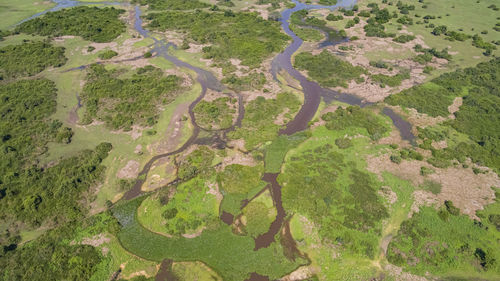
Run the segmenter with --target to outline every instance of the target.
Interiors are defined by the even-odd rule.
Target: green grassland
[[[314,129],[310,138],[287,153],[282,173],[278,179],[283,184],[283,203],[286,209],[293,214],[291,229],[301,251],[308,253],[313,266],[321,269],[317,276],[321,280],[357,280],[371,278],[381,272],[380,265],[386,262],[380,247],[383,239],[389,235],[395,235],[401,222],[406,219],[412,202],[411,194],[415,188],[410,184],[390,174],[384,174],[381,182],[366,171],[364,156],[383,153],[390,147],[383,145],[372,145],[366,129],[353,126],[338,130],[329,130],[322,126]],[[390,205],[373,190],[385,193],[388,189],[397,194],[397,201]],[[346,148],[337,147],[336,140],[348,137],[351,141],[351,146]],[[353,189],[353,183],[359,188],[367,187],[362,191]],[[349,196],[363,196],[352,201]],[[328,180],[320,180],[321,175],[328,177]],[[360,210],[352,214],[349,208]],[[374,216],[378,207],[380,211],[378,217]],[[356,226],[355,222],[363,221],[362,225]],[[299,198],[308,198],[298,204]],[[364,206],[358,206],[356,202],[363,202]],[[369,181],[370,185],[364,185],[363,181]]]
[[[263,168],[260,164],[254,167],[233,164],[228,166],[221,172],[217,176],[217,180],[221,189],[221,192],[224,197],[221,203],[220,210],[237,216],[241,211],[242,201],[251,198],[267,185],[261,179],[263,172]]]
[[[178,279],[180,281],[189,281],[193,280],[206,281],[221,281],[222,279],[214,272],[201,262],[177,262],[172,265],[172,271]]]
[[[154,197],[150,197],[144,200],[138,210],[137,219],[144,227],[154,232],[167,235],[178,236],[184,234],[192,234],[202,230],[213,225],[215,220],[218,220],[219,206],[214,194],[208,193],[209,189],[205,181],[199,178],[195,178],[176,187],[173,195],[170,199],[169,190],[162,190]],[[167,205],[164,201],[168,201]]]
[[[1,0],[0,3],[0,30],[5,30],[20,22],[22,20],[30,16],[43,11],[49,9],[55,5],[52,2],[48,3],[43,1],[29,0],[21,0],[15,1],[5,0]]]
[[[446,36],[437,36],[432,34],[433,29],[432,25],[437,26],[447,26],[450,31],[460,32],[472,36],[478,33],[487,43],[498,39],[498,32],[492,29],[497,22],[498,12],[487,7],[496,1],[483,1],[471,3],[463,0],[457,1],[440,1],[418,2],[405,0],[400,2],[404,5],[413,5],[415,10],[409,10],[408,17],[412,18],[414,23],[410,25],[406,25],[406,29],[416,35],[420,35],[428,46],[435,49],[440,50],[448,48],[449,52],[453,52],[453,58],[447,68],[452,70],[461,67],[466,67],[471,66],[488,59],[482,54],[484,50],[471,46],[472,38],[464,41],[454,40],[447,40]],[[396,11],[400,14],[398,19],[393,18],[386,24],[389,32],[396,32],[400,34],[398,28],[403,25],[396,21],[405,15],[400,13],[394,2],[392,6],[384,4],[380,1],[366,1],[359,4],[359,10],[365,10],[368,3],[378,3],[380,8],[388,8],[390,13]],[[482,31],[487,31],[487,34],[483,34]],[[435,74],[443,73],[442,70]]]

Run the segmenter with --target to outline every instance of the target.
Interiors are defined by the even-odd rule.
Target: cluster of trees
[[[197,122],[201,127],[209,129],[225,129],[231,127],[233,121],[234,115],[236,112],[235,105],[237,101],[235,98],[225,97],[221,97],[209,102],[204,100],[200,101],[193,110]]]
[[[55,112],[56,102],[56,88],[52,81],[44,79],[30,79],[4,84],[0,89],[0,154],[0,222],[6,225],[8,231],[0,240],[0,263],[4,270],[6,280],[24,280],[18,276],[60,276],[87,275],[90,268],[86,262],[91,262],[94,256],[89,256],[94,249],[56,245],[59,241],[39,239],[32,247],[30,243],[17,250],[17,245],[20,241],[17,227],[21,222],[28,227],[37,227],[48,221],[54,226],[81,218],[86,212],[86,206],[81,205],[82,194],[101,179],[104,168],[101,163],[111,148],[111,144],[101,144],[93,151],[84,151],[76,156],[65,159],[49,167],[41,167],[37,165],[37,157],[46,150],[46,146],[49,141],[70,141],[72,133],[69,128],[63,128],[60,121],[49,120],[49,116]],[[78,257],[81,253],[87,259],[77,259],[70,269],[64,267],[73,255]],[[52,261],[61,267],[49,270],[44,267]],[[61,260],[51,261],[52,252],[58,252]]]
[[[406,43],[411,41],[415,39],[415,37],[416,36],[412,35],[402,34],[404,35],[400,35],[394,38],[393,37],[393,41],[400,43]]]
[[[31,164],[33,156],[43,152],[46,143],[54,139],[60,126],[60,122],[48,120],[48,117],[56,111],[56,90],[55,85],[52,81],[45,79],[22,80],[2,85],[0,89],[0,135],[1,139],[0,146],[2,154],[0,164],[0,186],[7,181],[9,175],[20,174],[26,163]],[[0,187],[3,191],[5,187]]]
[[[116,38],[125,31],[126,27],[123,21],[119,19],[120,15],[126,11],[121,9],[109,8],[102,8],[82,6],[73,8],[60,10],[55,12],[50,12],[42,16],[25,22],[17,26],[15,31],[31,34],[35,34],[43,36],[58,36],[69,35],[80,36],[85,39],[96,42],[110,42]]]
[[[470,141],[466,142],[462,141],[455,146],[439,150],[433,148],[429,143],[433,140],[443,140],[447,135],[437,134],[426,134],[421,136],[424,140],[423,148],[432,150],[433,157],[429,159],[430,163],[436,166],[450,166],[450,160],[455,159],[464,162],[468,156],[475,162],[481,165],[489,166],[498,172],[500,168],[500,117],[500,111],[497,106],[500,101],[500,89],[496,78],[500,75],[500,59],[496,58],[488,62],[479,64],[475,67],[444,74],[428,83],[411,88],[400,93],[386,98],[386,102],[393,105],[400,105],[417,109],[417,111],[434,116],[449,116],[448,107],[455,97],[468,93],[463,97],[463,103],[459,111],[455,112],[455,119],[448,121],[443,125],[449,126],[460,132],[469,136]]]
[[[170,103],[181,86],[181,78],[174,75],[165,76],[162,70],[151,66],[140,68],[129,78],[122,79],[118,78],[120,71],[116,70],[107,70],[103,65],[95,64],[91,66],[87,75],[87,82],[81,96],[86,110],[84,118],[81,122],[89,123],[96,118],[104,121],[110,127],[114,129],[121,129],[130,130],[132,125],[136,124],[146,126],[151,126],[155,124],[158,118],[159,110],[158,106]]]
[[[241,213],[242,201],[253,197],[259,190],[265,187],[265,183],[261,180],[264,169],[262,165],[250,166],[245,166],[238,164],[232,164],[225,167],[225,169],[217,174],[217,181],[224,196],[221,205],[220,210],[223,211],[228,212],[236,216]]]
[[[481,222],[472,220],[465,216],[460,214],[460,210],[454,206],[451,201],[446,201],[444,206],[438,211],[429,207],[421,207],[419,212],[415,214],[409,219],[403,222],[397,235],[391,241],[388,247],[387,257],[390,262],[416,274],[424,274],[428,272],[436,274],[462,273],[469,274],[473,272],[485,272],[498,273],[500,269],[499,253],[495,248],[496,238],[488,228],[489,223],[487,219]]]
[[[213,173],[212,164],[215,154],[212,150],[205,146],[200,146],[199,148],[191,153],[183,159],[176,159],[177,165],[177,177],[183,180],[187,180],[192,178],[198,175],[205,176],[209,176]]]
[[[413,58],[413,60],[421,64],[425,64],[431,61],[433,57],[445,59],[449,61],[453,58],[452,57],[448,52],[448,50],[449,49],[445,48],[440,51],[434,48],[428,48],[430,49],[423,48],[420,44],[416,44],[418,45],[415,45],[414,50],[419,53],[416,57]]]
[[[112,58],[118,55],[118,53],[112,50],[106,50],[104,51],[99,53],[98,56],[101,60],[107,60]]]
[[[231,74],[221,80],[222,83],[226,84],[230,88],[236,91],[246,91],[254,89],[260,90],[266,84],[267,80],[265,76],[262,72],[253,72],[246,75],[240,76],[234,75],[236,74]]]
[[[23,76],[31,76],[40,72],[49,67],[59,67],[65,64],[67,60],[64,47],[57,47],[47,42],[27,42],[17,45],[10,45],[0,48],[0,81]]]
[[[228,134],[228,137],[232,139],[238,139],[243,138],[245,141],[245,148],[250,151],[263,143],[275,139],[281,126],[274,123],[278,115],[282,113],[287,108],[289,109],[287,114],[285,114],[285,119],[291,119],[292,114],[293,114],[299,110],[301,103],[292,93],[279,93],[276,99],[265,99],[264,97],[260,96],[249,102],[245,108],[245,114],[241,126]]]
[[[211,43],[211,46],[203,48],[204,57],[213,59],[217,62],[224,62],[231,58],[237,58],[241,60],[242,64],[252,68],[260,66],[261,62],[271,54],[282,50],[288,41],[289,37],[281,32],[279,23],[274,21],[264,20],[255,13],[234,13],[229,10],[223,12],[206,12],[198,10],[194,12],[187,12],[173,11],[158,13],[151,13],[145,17],[151,22],[147,26],[154,30],[164,31],[169,30],[183,31],[187,32],[189,39],[197,43],[202,44]]]
[[[195,0],[171,0],[167,1],[163,0],[133,0],[131,4],[148,5],[150,9],[155,10],[187,10],[200,9],[210,7],[210,5],[206,3]]]
[[[347,87],[347,83],[354,79],[359,81],[361,74],[366,74],[366,70],[358,66],[354,66],[325,50],[317,55],[312,55],[311,53],[305,52],[300,53],[295,56],[294,67],[301,70],[306,70],[311,78],[315,80],[323,86],[334,87],[340,86],[343,87]]]
[[[77,224],[73,223],[47,232],[37,239],[26,244],[14,251],[9,251],[4,254],[0,253],[0,268],[2,268],[2,273],[0,276],[0,280],[4,281],[17,280],[90,280],[92,275],[97,271],[98,264],[101,262],[102,256],[98,249],[89,245],[70,245],[69,240],[70,242],[75,232]]]
[[[339,108],[334,112],[325,113],[321,118],[327,123],[325,125],[327,129],[334,130],[344,130],[349,128],[360,127],[366,129],[371,139],[376,140],[382,137],[386,133],[391,129],[385,124],[383,119],[367,109],[361,108],[358,106],[350,106],[346,108]]]
[[[371,75],[372,80],[378,82],[383,88],[386,85],[390,87],[395,87],[401,85],[402,81],[410,78],[410,74],[409,71],[403,71],[399,73],[391,76],[382,74]]]

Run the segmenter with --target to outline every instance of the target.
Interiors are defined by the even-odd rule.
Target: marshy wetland
[[[2,158],[0,162],[0,267],[5,269],[0,280],[254,280],[495,280],[500,276],[499,235],[499,167],[499,61],[495,34],[499,15],[494,1],[477,1],[476,13],[469,12],[465,1],[346,1],[212,1],[198,0],[66,1],[38,2],[22,0],[11,17],[0,22],[0,127]],[[456,17],[461,13],[473,19],[480,13],[485,20],[466,28]]]

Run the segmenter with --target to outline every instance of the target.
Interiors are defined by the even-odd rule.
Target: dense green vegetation
[[[497,234],[488,220],[474,221],[463,215],[459,215],[459,210],[448,200],[445,205],[438,211],[428,207],[421,207],[420,211],[404,222],[401,226],[397,236],[393,238],[389,245],[388,252],[389,261],[410,271],[419,274],[429,272],[440,275],[451,275],[458,274],[465,277],[471,277],[475,274],[484,274],[484,276],[498,276],[500,269],[498,247],[495,242]]]
[[[53,140],[58,130],[61,126],[60,122],[48,120],[48,117],[55,112],[56,102],[55,103],[56,91],[55,85],[52,81],[44,79],[37,80],[22,80],[7,84],[3,84],[0,89],[0,128],[2,159],[0,162],[0,185],[6,182],[9,176],[13,176],[20,173],[27,163],[31,163],[33,156],[43,152],[47,142]]]
[[[210,5],[206,3],[195,0],[167,0],[169,1],[161,0],[133,0],[131,4],[147,5],[153,10],[189,10],[203,8],[210,7]]]
[[[183,234],[190,233],[195,233],[205,228],[212,228],[218,224],[218,203],[214,195],[209,193],[209,189],[204,180],[200,177],[196,177],[177,186],[171,187],[176,190],[160,190],[157,196],[148,198],[142,203],[138,213],[138,219],[141,224],[152,231],[178,237]]]
[[[388,215],[386,208],[377,194],[377,190],[380,185],[372,176],[355,168],[352,164],[346,161],[344,155],[340,153],[329,144],[301,149],[300,153],[294,153],[285,164],[285,171],[277,178],[283,187],[283,205],[287,210],[304,215],[321,226],[319,232],[322,237],[335,241],[351,251],[362,256],[373,257],[376,253],[377,236],[380,231],[380,221]]]
[[[288,260],[283,253],[283,249],[280,243],[273,243],[269,247],[254,251],[254,240],[248,236],[240,236],[233,233],[230,227],[222,224],[216,229],[204,230],[201,235],[194,238],[170,238],[148,231],[137,222],[136,211],[143,198],[139,198],[135,200],[114,208],[113,213],[119,221],[122,228],[118,236],[123,247],[135,255],[159,262],[166,258],[171,258],[177,261],[188,261],[197,260],[201,261],[218,273],[225,280],[246,280],[252,271],[273,279],[280,278],[306,262],[303,258],[297,258],[293,261]]]
[[[372,80],[376,81],[376,82],[380,83],[381,87],[386,85],[392,87],[400,86],[403,80],[409,79],[410,75],[409,71],[403,71],[399,73],[391,76],[382,74],[371,75]]]
[[[257,237],[261,234],[265,233],[268,231],[271,224],[274,220],[276,216],[276,211],[272,212],[273,209],[269,209],[264,203],[256,201],[252,201],[243,209],[243,213],[245,217],[246,221],[245,230],[246,234],[253,237]]]
[[[205,178],[210,176],[214,171],[212,167],[212,162],[216,154],[206,146],[201,146],[182,159],[176,160],[178,168],[177,175],[180,179],[185,180],[195,177],[197,174]]]
[[[169,30],[183,31],[187,32],[189,38],[199,44],[204,44],[209,43],[213,45],[203,48],[204,58],[211,58],[220,63],[226,62],[230,58],[237,58],[241,60],[242,64],[253,68],[260,66],[262,61],[273,53],[281,51],[284,47],[289,37],[280,31],[280,27],[278,22],[265,20],[253,13],[214,12],[210,13],[201,11],[193,12],[186,12],[170,11],[172,12],[153,13],[146,16],[146,19],[150,21],[148,27],[154,30],[164,31]]]
[[[303,52],[296,55],[294,65],[297,69],[306,70],[309,76],[324,86],[333,87],[339,86],[343,87],[347,87],[347,84],[352,80],[359,80],[361,74],[366,73],[366,70],[358,66],[354,67],[349,63],[337,57],[325,50],[317,55],[312,55],[311,53]]]
[[[306,10],[300,10],[293,13],[290,18],[291,23],[290,27],[294,32],[298,36],[304,40],[315,41],[320,40],[323,36],[319,30],[320,30],[327,34],[330,39],[336,38],[341,36],[337,31],[333,29],[326,26],[327,22],[323,20],[313,16],[308,16],[309,12]],[[328,20],[332,20],[331,18]],[[343,36],[345,37],[345,33]]]
[[[130,130],[132,125],[152,126],[157,122],[159,111],[159,106],[169,104],[175,97],[177,92],[180,88],[181,80],[178,76],[172,75],[165,76],[162,70],[151,66],[140,68],[133,74],[131,78],[121,79],[117,77],[122,73],[118,70],[106,70],[105,66],[99,64],[95,64],[91,66],[87,75],[87,81],[81,96],[86,109],[83,123],[89,123],[96,118],[102,120],[110,127],[114,129],[121,129]]]
[[[118,53],[112,50],[105,50],[107,51],[100,52],[98,55],[98,57],[102,60],[107,60],[112,58],[118,55]]]
[[[221,191],[224,196],[221,205],[221,211],[225,211],[234,215],[238,215],[241,211],[242,201],[252,197],[266,185],[261,179],[263,172],[263,167],[260,165],[253,167],[236,164],[233,164],[228,166],[221,172],[217,176],[217,180],[221,189]]]
[[[97,271],[97,266],[101,260],[101,255],[99,250],[89,245],[69,244],[75,232],[75,226],[78,224],[70,224],[50,231],[44,234],[39,238],[22,246],[14,251],[9,251],[4,255],[0,250],[0,266],[3,272],[0,276],[0,280],[4,281],[17,280],[90,280],[91,275]]]
[[[289,120],[294,113],[297,112],[300,106],[300,102],[292,93],[279,93],[276,99],[265,99],[264,97],[260,96],[248,103],[245,109],[245,114],[241,126],[234,131],[229,133],[228,136],[232,139],[239,139],[241,138],[245,140],[245,148],[248,150],[252,150],[260,145],[264,142],[272,140],[277,137],[279,129],[282,127],[274,123],[276,119],[283,111],[288,110],[284,117]]]
[[[201,127],[209,129],[225,129],[231,127],[233,121],[234,115],[236,112],[235,106],[237,102],[236,98],[225,97],[221,97],[209,102],[204,100],[203,100],[197,104],[193,111],[197,122]]]
[[[266,147],[264,160],[265,164],[265,168],[266,172],[273,173],[279,173],[281,169],[282,163],[287,152],[301,143],[311,136],[309,131],[302,131],[304,132],[299,132],[292,135],[281,135],[273,141],[270,145]]]
[[[63,47],[56,47],[49,43],[43,42],[26,42],[19,45],[10,45],[0,48],[0,80],[4,80],[21,76],[30,76],[38,73],[49,67],[59,67],[65,64],[67,60],[64,54],[66,49]]]
[[[448,106],[452,104],[454,98],[452,93],[451,93],[441,86],[431,82],[426,84],[415,86],[411,88],[394,95],[389,96],[385,101],[392,105],[400,105],[405,107],[414,108],[419,112],[427,114],[431,116],[449,116]]]
[[[227,84],[229,88],[233,89],[235,91],[261,90],[266,83],[267,82],[266,78],[264,74],[260,72],[253,72],[246,75],[238,76],[234,74],[229,75],[221,80],[221,82]],[[218,65],[223,69],[223,74],[226,73],[226,74],[231,73],[235,69],[231,63],[223,63]]]
[[[360,127],[366,129],[371,139],[376,140],[382,137],[390,131],[390,127],[386,124],[382,118],[369,110],[355,106],[350,106],[346,108],[339,108],[334,112],[329,112],[323,115],[322,118],[326,122],[325,127],[331,130],[344,130],[348,128]]]
[[[25,22],[16,27],[15,31],[20,32],[45,36],[58,36],[69,35],[80,36],[85,39],[96,42],[109,42],[116,38],[125,31],[125,24],[119,18],[124,10],[112,8],[102,8],[82,6],[73,8],[60,10],[55,12],[50,12],[42,16]]]
[[[406,43],[411,41],[415,39],[415,36],[411,35],[403,34],[404,35],[400,35],[394,38],[393,37],[393,41],[400,43]]]
[[[87,206],[81,206],[79,202],[82,198],[82,193],[99,182],[105,168],[101,163],[111,149],[111,144],[103,143],[98,146],[95,151],[85,150],[76,156],[62,160],[54,166],[47,168],[41,168],[34,166],[28,169],[23,170],[18,174],[9,171],[2,180],[2,193],[0,210],[2,211],[2,220],[15,219],[36,227],[50,219],[56,222],[79,219],[86,211]]]
[[[423,135],[425,148],[433,150],[433,158],[429,159],[433,165],[442,166],[449,166],[449,160],[456,159],[463,162],[468,156],[476,163],[494,168],[497,172],[500,167],[499,157],[500,137],[498,133],[500,129],[500,111],[497,106],[500,101],[500,91],[497,81],[500,70],[500,59],[497,58],[488,62],[479,64],[475,67],[444,74],[428,83],[406,90],[399,94],[388,97],[386,101],[391,104],[415,108],[420,112],[435,116],[449,116],[448,107],[456,96],[463,96],[463,103],[459,111],[454,113],[456,119],[445,122],[445,125],[449,126],[469,137],[469,142],[460,141],[455,147],[441,150],[432,149],[425,140],[443,140],[445,136],[438,134],[431,134]]]

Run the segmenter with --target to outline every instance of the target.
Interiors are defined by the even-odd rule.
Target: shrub
[[[348,138],[339,138],[335,140],[335,144],[341,149],[345,149],[351,147],[352,145],[352,143],[350,139]]]
[[[392,155],[391,154],[390,159],[393,163],[399,164],[403,161],[402,160],[401,156],[397,155]]]
[[[311,53],[303,52],[296,55],[294,65],[296,68],[307,71],[308,75],[313,79],[319,82],[322,86],[334,87],[338,86],[347,87],[347,83],[352,80],[360,77],[360,75],[366,72],[364,69],[358,66],[354,67],[349,63],[336,57],[325,50],[317,55],[312,55]]]
[[[400,43],[406,43],[411,41],[415,39],[415,36],[411,35],[409,35],[403,34],[405,35],[400,35],[394,38],[393,37],[393,41]]]
[[[326,18],[326,20],[331,21],[338,21],[343,19],[343,17],[344,16],[340,15],[329,14]]]
[[[98,57],[102,60],[107,60],[112,58],[118,55],[118,53],[112,50],[105,50],[107,51],[100,52],[98,55]]]
[[[369,110],[361,108],[357,106],[350,106],[344,109],[339,107],[335,112],[328,112],[321,117],[326,123],[326,128],[330,130],[344,130],[348,128],[357,127],[365,128],[372,139],[377,140],[390,130],[381,118]]]

